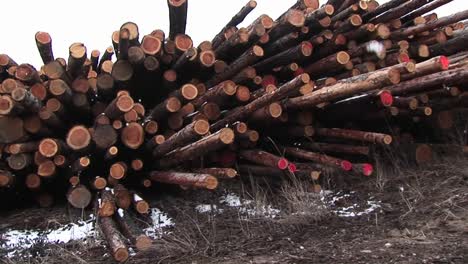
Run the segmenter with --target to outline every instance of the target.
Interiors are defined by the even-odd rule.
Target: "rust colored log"
[[[250,100],[253,101],[257,99],[266,94],[271,93],[277,89],[277,88],[275,85],[271,84],[269,86],[268,84],[265,88],[261,88],[251,93]]]
[[[468,70],[465,68],[459,68],[457,69],[449,70],[435,73],[412,79],[386,88],[390,90],[394,95],[402,95],[419,92],[431,89],[433,87],[439,87],[443,84],[450,86],[451,85],[455,85],[461,82],[468,77]]]
[[[145,134],[143,126],[136,122],[131,122],[133,123],[130,123],[122,129],[121,136],[121,140],[123,144],[127,147],[131,149],[138,149],[144,142],[144,138]]]
[[[373,144],[390,145],[392,142],[392,138],[390,135],[379,133],[369,132],[354,130],[334,128],[316,128],[316,134],[320,136],[336,138],[356,140],[359,141],[373,143]]]
[[[70,75],[72,77],[76,77],[82,74],[83,68],[87,55],[87,50],[83,43],[73,43],[69,48],[69,56],[67,66],[67,71]]]
[[[35,39],[38,50],[44,64],[46,64],[54,60],[54,57],[52,49],[52,40],[50,36],[47,32],[42,32],[40,31],[35,34]]]
[[[127,173],[127,165],[123,162],[117,162],[113,164],[112,164],[110,168],[109,169],[109,175],[113,178],[119,180],[125,177]]]
[[[112,60],[112,56],[114,55],[114,50],[112,46],[108,46],[105,51],[101,57],[99,64],[95,70],[95,71],[99,72],[102,66],[103,61]]]
[[[73,150],[77,151],[82,150],[88,147],[91,141],[91,135],[86,127],[79,125],[71,128],[68,132],[66,138],[66,142],[68,146],[69,147]]]
[[[57,155],[53,157],[53,161],[56,166],[60,168],[63,168],[67,166],[68,165],[68,161],[66,157],[63,155]]]
[[[141,171],[143,169],[144,165],[144,164],[143,160],[139,159],[133,159],[131,162],[131,166],[132,170],[137,171]]]
[[[110,190],[103,190],[101,192],[99,204],[98,215],[100,217],[108,217],[112,216],[116,212],[116,208],[115,201],[114,197]]]
[[[114,158],[118,155],[119,150],[116,146],[113,146],[109,147],[106,151],[105,156],[104,154],[104,159],[109,160],[110,160]]]
[[[132,65],[126,60],[122,60],[120,59],[115,62],[112,68],[112,72],[111,75],[115,81],[120,82],[125,82],[129,81],[132,77],[134,72]]]
[[[157,146],[158,146],[163,143],[164,143],[166,139],[164,135],[155,135],[149,140],[148,140],[145,146],[148,150],[151,150]]]
[[[466,10],[435,20],[424,24],[413,26],[414,27],[405,28],[395,31],[391,32],[391,39],[397,40],[404,39],[410,36],[418,34],[438,28],[446,26],[468,18],[468,10]]]
[[[212,175],[219,179],[231,179],[237,176],[237,174],[238,174],[236,170],[232,168],[201,168],[199,169],[193,169],[193,172],[203,174],[207,174]]]
[[[123,94],[112,101],[106,108],[104,112],[109,119],[117,119],[123,115],[124,114],[130,111],[134,106],[134,101],[131,96],[124,94]]]
[[[110,147],[116,143],[117,139],[117,133],[111,125],[107,124],[105,125],[98,125],[94,127],[94,130],[92,134],[92,139],[94,143],[95,143],[97,148],[102,149],[106,149]]]
[[[350,58],[349,54],[343,51],[340,51],[339,53],[333,54],[314,63],[304,68],[304,71],[312,76],[317,76],[331,70],[335,70],[349,62]]]
[[[46,160],[38,165],[37,169],[37,173],[39,176],[48,178],[53,176],[56,174],[57,170],[56,166],[53,161],[49,160]]]
[[[179,55],[185,52],[191,48],[193,47],[193,42],[189,35],[182,34],[177,34],[174,40],[176,54]]]
[[[126,246],[124,238],[118,230],[116,225],[112,218],[108,217],[100,217],[98,222],[107,243],[111,251],[113,258],[118,262],[123,262],[127,260],[129,256],[128,248]]]
[[[91,186],[96,190],[104,190],[106,188],[107,184],[107,180],[105,178],[98,176],[97,176],[92,179],[91,180]]]
[[[9,156],[6,160],[7,160],[8,167],[12,169],[12,170],[19,171],[26,169],[28,166],[32,164],[32,156],[29,154],[25,153],[21,153],[19,154],[13,154]]]
[[[328,101],[359,93],[373,90],[392,83],[399,83],[400,79],[400,74],[398,70],[390,67],[366,74],[362,74],[357,76],[342,80],[333,85],[328,86],[300,97],[289,99],[284,105],[289,109],[295,109],[314,106]]]
[[[120,213],[114,214],[114,218],[121,232],[132,244],[136,249],[140,251],[144,251],[150,248],[153,240],[143,233],[142,230],[137,227],[137,223],[127,215],[121,214]]]
[[[298,148],[288,147],[284,149],[286,154],[300,159],[308,160],[327,165],[340,168],[345,171],[349,171],[352,170],[352,165],[350,161],[340,159],[330,156],[313,152],[305,151]]]
[[[50,158],[58,154],[62,154],[67,152],[68,148],[66,144],[62,140],[58,139],[50,138],[46,138],[42,140],[41,139],[39,146],[39,153],[45,157]]]
[[[301,62],[303,61],[312,54],[313,48],[312,44],[307,41],[303,41],[298,45],[272,56],[257,63],[253,66],[259,74],[270,70],[276,67],[286,65],[293,62]]]
[[[192,160],[205,154],[219,149],[227,145],[231,144],[234,140],[235,135],[232,129],[227,128],[223,128],[217,132],[203,138],[191,144],[179,149],[173,151],[160,160],[159,161],[160,167],[165,168],[173,166],[184,162],[188,160]]]
[[[112,122],[112,126],[115,130],[120,131],[123,127],[124,125],[122,121],[120,120],[115,120]]]
[[[424,5],[429,1],[434,1],[432,0],[414,0],[410,1],[398,1],[400,2],[404,2],[398,5],[394,6],[387,12],[377,17],[372,17],[374,18],[369,19],[369,22],[374,23],[386,23],[399,18],[410,12],[412,10],[419,8]],[[383,5],[376,9],[378,10],[381,7],[385,5]],[[388,4],[392,2],[398,2],[396,1],[392,1],[388,3]]]
[[[85,170],[89,167],[91,163],[91,159],[90,158],[85,156],[86,157],[81,157],[76,160],[71,164],[71,168],[70,168],[73,173],[77,173]]]
[[[211,130],[215,131],[227,125],[229,125],[237,121],[241,121],[246,119],[250,115],[257,110],[270,104],[273,102],[281,100],[311,80],[308,74],[301,74],[287,83],[286,83],[272,93],[266,94],[244,106],[242,110],[239,110],[231,112],[223,119],[211,125]]]
[[[25,183],[26,187],[30,190],[38,190],[41,186],[41,179],[37,174],[31,173],[32,174],[28,174],[25,179]],[[1,183],[2,181],[0,175],[0,186],[2,185]]]
[[[133,207],[137,213],[138,212],[140,214],[144,214],[142,215],[148,214],[150,207],[148,203],[140,196],[134,193],[132,201]]]
[[[336,22],[333,26],[335,30],[333,31],[336,33],[345,33],[347,32],[355,29],[362,25],[362,20],[361,16],[357,14],[354,14],[344,21],[340,21]]]
[[[247,2],[231,19],[223,28],[213,39],[211,42],[212,44],[213,49],[216,49],[222,43],[226,40],[224,34],[229,28],[234,27],[241,23],[250,12],[257,6],[257,2],[252,0]]]
[[[115,202],[118,207],[126,210],[126,209],[130,208],[130,207],[132,203],[132,196],[130,192],[126,189],[124,185],[120,184],[116,184],[114,187],[114,192]]]
[[[367,146],[361,146],[342,144],[323,143],[307,142],[301,142],[301,147],[302,147],[309,150],[317,152],[343,154],[370,156],[370,148]]]
[[[1,97],[0,95],[0,115],[9,116],[14,116],[22,114],[25,110],[24,106],[17,102],[12,99],[11,96],[6,95],[2,95]]]
[[[144,126],[145,132],[145,133],[149,135],[153,135],[157,133],[159,129],[159,126],[157,122],[155,121],[150,120],[150,121],[145,122]]]
[[[159,182],[171,184],[176,184],[184,186],[188,186],[198,188],[203,188],[211,190],[216,189],[218,185],[218,180],[213,176],[209,174],[189,173],[171,172],[155,171],[151,171],[150,174],[150,179],[155,182]]]
[[[27,84],[32,85],[36,83],[41,83],[42,81],[39,76],[39,74],[35,68],[32,65],[28,64],[20,64],[16,69],[15,74],[15,78],[20,81]]]
[[[159,121],[166,117],[171,113],[175,113],[176,112],[181,108],[181,104],[180,100],[174,97],[170,97],[165,100],[153,108],[149,113],[147,119],[152,120]]]
[[[111,74],[112,73],[112,69],[114,64],[111,60],[107,60],[103,62],[100,68],[100,72],[103,73]]]
[[[250,91],[248,87],[243,85],[239,85],[237,88],[235,96],[236,100],[240,103],[245,103],[249,101],[250,99]]]
[[[282,170],[286,170],[287,169],[289,164],[288,160],[283,157],[277,156],[273,154],[264,151],[258,150],[241,150],[239,153],[239,157],[250,162],[252,162],[261,165],[278,169]]]
[[[153,153],[153,157],[157,158],[162,156],[168,153],[173,150],[186,145],[198,139],[209,132],[209,123],[203,120],[197,120],[184,128],[169,138],[159,145],[154,148]]]
[[[161,54],[162,50],[162,41],[159,39],[155,37],[150,35],[146,35],[145,37],[144,35],[141,45],[141,49],[144,53],[145,54],[149,56],[158,56]]]
[[[18,66],[18,64],[11,58],[6,54],[0,54],[0,68],[6,70],[11,67]]]
[[[91,201],[92,195],[88,188],[83,185],[79,185],[74,187],[71,187],[67,194],[67,199],[70,204],[74,207],[79,209],[83,209],[87,207],[90,203]]]

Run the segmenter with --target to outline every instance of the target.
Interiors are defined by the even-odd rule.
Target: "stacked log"
[[[289,179],[295,175],[317,186],[322,171],[337,170],[369,177],[373,172],[372,164],[376,151],[401,147],[404,158],[417,164],[429,162],[444,140],[442,135],[455,130],[456,119],[466,112],[468,93],[465,89],[468,78],[467,32],[462,21],[468,18],[468,10],[441,18],[425,15],[434,9],[451,1],[393,0],[379,6],[376,1],[329,1],[320,6],[318,0],[299,0],[275,20],[264,13],[245,27],[238,27],[258,3],[249,0],[212,40],[195,45],[186,31],[188,0],[168,0],[170,27],[168,35],[160,29],[141,36],[136,23],[127,22],[112,34],[112,45],[102,53],[96,50],[90,52],[82,42],[70,45],[68,58],[54,57],[52,38],[47,32],[36,32],[35,41],[44,65],[38,68],[26,63],[19,64],[6,54],[0,54],[0,195],[10,197],[14,194],[31,192],[41,206],[49,206],[61,189],[72,207],[88,208],[95,197],[99,201],[96,206],[99,222],[115,259],[123,262],[128,256],[125,237],[139,249],[147,249],[150,243],[125,217],[116,213],[119,209],[146,216],[150,206],[138,193],[155,185],[177,185],[185,189],[216,189],[220,182],[235,178],[238,173]],[[464,147],[449,149],[463,152]]]

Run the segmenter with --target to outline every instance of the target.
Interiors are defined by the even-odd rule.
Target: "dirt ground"
[[[308,192],[301,182],[299,190],[291,194],[292,186],[286,186],[282,183],[271,184],[268,180],[243,176],[243,181],[224,182],[216,192],[194,191],[175,191],[168,193],[151,194],[151,204],[167,214],[175,224],[165,229],[161,238],[155,240],[154,245],[150,250],[133,254],[126,263],[468,263],[468,166],[463,158],[415,169],[379,168],[374,176],[364,179],[343,175],[325,176],[330,178],[326,183],[322,182],[322,188],[340,190],[342,197],[324,207],[327,202],[323,195]],[[8,250],[0,248],[0,263],[114,263],[100,237],[85,242],[75,241],[64,244],[45,244],[39,242],[32,247],[14,256],[7,255]],[[0,218],[0,245],[2,240],[1,234],[9,229],[34,228],[47,228],[54,224],[65,223],[76,218],[66,206],[59,205],[48,209],[33,209],[4,212]],[[370,198],[380,202],[377,209],[350,217],[345,217],[334,209],[368,205]],[[250,201],[250,209],[258,209],[252,214],[221,202],[228,192]],[[259,212],[258,208],[267,208],[269,205],[278,208],[273,217]],[[211,209],[207,212],[201,213],[194,209],[201,204],[209,204]]]

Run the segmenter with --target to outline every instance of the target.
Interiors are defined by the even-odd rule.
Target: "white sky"
[[[6,53],[19,63],[30,63],[39,68],[42,63],[35,44],[34,36],[37,31],[46,31],[52,36],[54,56],[68,58],[68,46],[74,42],[82,42],[88,47],[88,56],[93,49],[99,49],[102,53],[111,43],[111,35],[113,31],[118,30],[124,22],[131,21],[138,24],[141,37],[155,29],[163,29],[167,34],[169,26],[166,0],[115,0],[109,1],[97,0],[64,1],[50,0],[24,0],[20,1],[2,1],[2,21],[4,21],[2,29],[2,39],[0,43],[0,53]],[[189,0],[189,7],[186,33],[190,35],[196,45],[204,40],[210,40],[248,0]],[[258,5],[246,19],[242,25],[248,24],[261,14],[269,14],[274,20],[297,0],[257,0]],[[468,0],[456,0],[437,10],[439,17],[468,9]],[[389,0],[381,0],[380,4]],[[321,0],[322,4],[327,0]]]

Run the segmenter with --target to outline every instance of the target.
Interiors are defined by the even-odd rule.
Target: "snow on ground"
[[[43,231],[29,230],[10,230],[0,235],[4,243],[3,247],[7,249],[12,249],[7,256],[11,257],[22,250],[30,248],[35,244],[39,242],[42,242],[46,244],[59,243],[66,243],[75,240],[85,240],[96,236],[93,223],[95,219],[93,215],[90,215],[91,219],[86,221],[79,221],[79,222],[61,226],[55,229],[51,229]]]
[[[156,239],[160,238],[164,232],[163,228],[173,226],[174,224],[172,220],[168,215],[157,208],[151,208],[150,213],[150,214],[152,221],[152,225],[144,229],[145,234],[151,238]]]
[[[329,191],[325,190],[320,193],[320,198],[326,208],[339,217],[356,217],[370,214],[377,211],[381,208],[381,202],[371,197],[366,201],[359,198],[356,192],[345,193],[340,191],[338,192]],[[224,205],[229,207],[236,208],[241,214],[249,216],[259,216],[269,218],[275,218],[279,216],[281,212],[280,210],[273,207],[269,204],[261,203],[256,205],[254,200],[246,199],[241,199],[236,193],[228,193],[222,196],[221,195],[219,202]],[[198,204],[195,209],[197,212],[202,213],[214,212],[218,214],[223,213],[223,209],[213,204]],[[359,199],[358,203],[349,201],[355,201]]]
[[[335,193],[331,191],[321,191],[321,199],[328,208],[339,217],[355,217],[360,216],[367,215],[376,211],[381,208],[381,201],[375,200],[374,201],[374,197],[369,197],[368,201],[362,201],[359,203],[354,202],[349,206],[350,201],[355,201],[357,197],[357,193],[355,192],[345,193],[340,191]],[[340,205],[343,203],[344,205]]]

